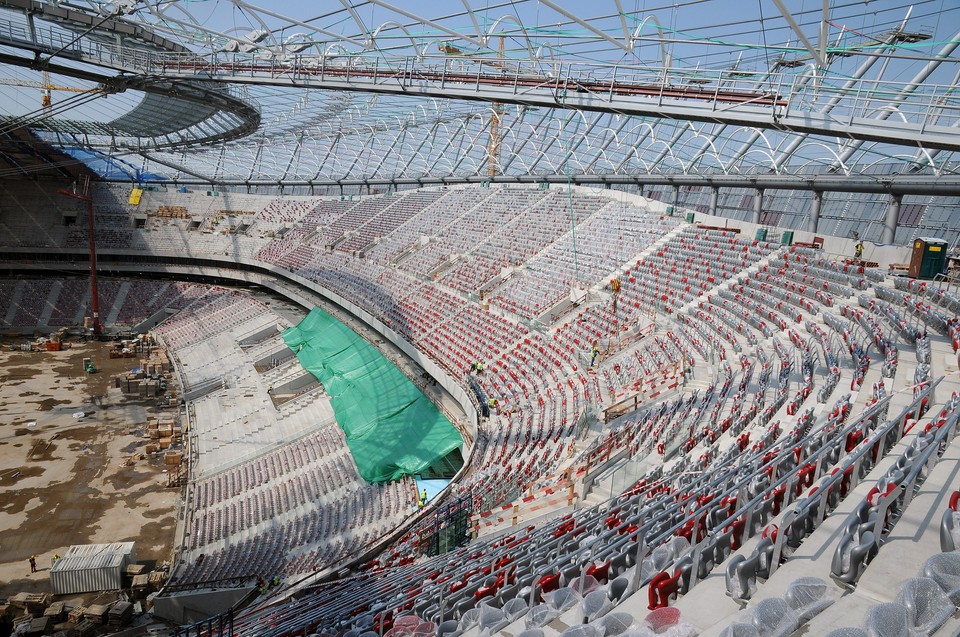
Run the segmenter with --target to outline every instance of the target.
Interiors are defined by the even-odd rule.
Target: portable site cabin
[[[134,546],[135,542],[121,542],[121,543],[78,545],[71,546],[61,558],[53,561],[50,573],[51,591],[56,595],[113,590],[122,588],[122,575],[126,566],[136,561]]]

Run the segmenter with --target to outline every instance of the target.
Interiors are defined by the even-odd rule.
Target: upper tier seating
[[[957,375],[946,370],[957,352],[956,298],[929,285],[891,281],[877,272],[834,262],[817,251],[750,240],[732,229],[698,228],[667,218],[635,215],[591,193],[573,195],[580,283],[590,288],[581,305],[570,310],[562,301],[570,285],[573,242],[566,192],[505,188],[437,191],[336,202],[315,223],[296,209],[284,233],[249,256],[316,282],[377,319],[428,356],[494,413],[482,423],[468,475],[451,490],[473,503],[473,541],[440,556],[423,555],[421,539],[437,522],[430,516],[413,524],[372,560],[354,568],[348,580],[305,589],[287,603],[258,607],[235,621],[238,635],[384,632],[416,623],[451,632],[537,629],[552,636],[560,623],[594,636],[630,623],[738,634],[827,633],[859,589],[872,601],[862,623],[867,631],[903,610],[905,627],[927,631],[945,619],[918,599],[937,595],[927,582],[912,581],[937,548],[918,559],[906,543],[911,531],[931,529],[938,541],[944,503],[930,502],[940,467],[956,467]],[[197,430],[246,432],[258,449],[197,475],[191,491],[188,550],[176,576],[183,584],[242,577],[263,569],[289,576],[344,566],[361,550],[393,532],[416,507],[409,480],[373,490],[360,482],[336,429],[286,417],[295,409],[316,415],[321,392],[296,398],[267,429],[258,424],[271,405],[238,406],[234,400],[299,372],[284,358],[274,369],[191,404],[204,415],[224,417]],[[242,325],[252,325],[266,308],[222,290],[158,289],[154,296],[131,290],[125,297],[152,310],[174,303],[183,309],[158,330],[176,352],[183,352],[188,387],[211,376],[196,353]],[[47,300],[62,293],[53,283],[15,282],[6,316],[32,320],[55,314]],[[898,592],[889,586],[890,554],[910,561]],[[934,560],[927,578],[949,580],[951,565]],[[250,361],[224,355],[228,380]],[[63,298],[81,308],[85,292],[71,283]],[[211,240],[236,257],[228,235],[210,234]],[[164,227],[190,241],[194,234],[179,222]],[[210,456],[220,441],[211,436],[196,448]],[[621,282],[615,311],[608,275]],[[536,509],[548,491],[553,510]],[[58,320],[77,314],[57,307]]]

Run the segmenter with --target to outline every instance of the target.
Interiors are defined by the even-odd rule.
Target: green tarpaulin
[[[398,369],[376,349],[338,320],[318,308],[314,308],[299,324],[284,331],[282,336],[286,344],[296,353],[301,365],[318,379],[331,397],[336,420],[345,433],[348,446],[363,478],[372,483],[388,482],[420,472],[463,444],[459,432],[426,396]]]

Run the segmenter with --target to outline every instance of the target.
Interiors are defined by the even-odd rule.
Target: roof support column
[[[680,185],[673,185],[673,206],[675,214],[679,212],[680,190]]]
[[[821,212],[822,201],[823,195],[823,191],[814,190],[812,193],[813,197],[811,211],[807,221],[807,231],[814,234],[818,233],[818,229]]]
[[[713,216],[717,216],[718,201],[719,193],[719,188],[715,187],[711,187],[711,192],[709,208],[709,214]]]
[[[900,209],[903,195],[895,194],[890,194],[881,240],[885,244],[894,244],[900,213]]]
[[[755,189],[753,214],[750,221],[755,224],[760,224],[760,222],[763,204],[763,195],[764,191],[761,189]]]

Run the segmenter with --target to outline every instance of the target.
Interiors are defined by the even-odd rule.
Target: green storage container
[[[756,230],[755,240],[760,241],[766,241],[767,239],[768,229],[764,227],[761,227]]]
[[[692,212],[688,212],[686,216],[686,222],[689,223],[694,223],[695,218],[695,214]]]
[[[781,236],[781,245],[788,246],[792,245],[793,240],[794,236],[794,231],[790,230],[784,230]]]
[[[674,212],[674,206],[671,205],[666,207],[666,214],[670,216],[673,216]]]

